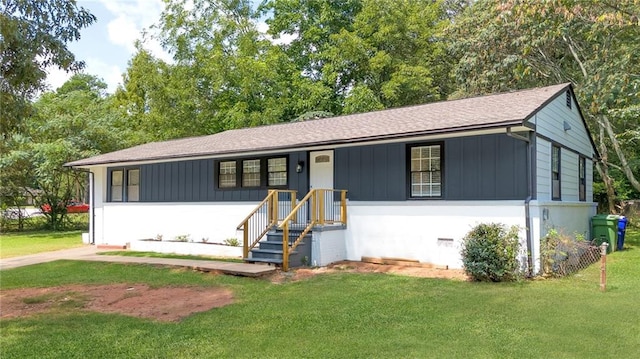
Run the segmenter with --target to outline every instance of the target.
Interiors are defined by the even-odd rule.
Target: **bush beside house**
[[[518,235],[519,230],[516,225],[508,229],[502,224],[490,223],[488,224],[480,224],[473,228],[463,239],[461,255],[465,272],[475,281],[485,281],[492,282],[511,281],[517,279],[520,273],[519,270],[520,265],[517,259],[520,247]]]

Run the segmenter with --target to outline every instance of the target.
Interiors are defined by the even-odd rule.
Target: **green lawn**
[[[49,231],[45,232],[33,232],[14,234],[4,234],[0,235],[0,258],[6,258],[62,249],[77,247],[82,245],[81,231],[54,232]]]
[[[542,358],[635,358],[640,352],[640,231],[631,231],[627,240],[627,250],[608,256],[608,291],[599,291],[599,263],[570,278],[503,284],[474,283],[407,277],[383,274],[360,274],[340,273],[320,275],[304,281],[275,284],[262,280],[146,266],[62,261],[2,271],[1,288],[37,287],[76,283],[147,283],[153,286],[179,285],[222,286],[233,290],[236,304],[193,315],[179,323],[163,323],[123,316],[72,311],[44,314],[28,318],[1,321],[0,358],[237,358]]]

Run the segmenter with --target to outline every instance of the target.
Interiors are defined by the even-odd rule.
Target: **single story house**
[[[249,222],[243,220],[273,193],[291,195],[277,204],[291,203],[289,207],[276,209],[275,227],[282,229],[283,219],[306,197],[307,207],[298,207],[286,222],[291,224],[303,216],[307,224],[313,216],[315,221],[305,235],[311,239],[311,252],[303,263],[322,265],[339,260],[360,260],[363,256],[400,258],[456,268],[461,268],[460,241],[472,227],[480,223],[495,222],[519,226],[523,248],[522,263],[537,271],[540,265],[540,242],[550,228],[589,236],[589,221],[597,208],[592,200],[593,163],[598,155],[570,83],[552,86],[364,113],[227,131],[211,135],[151,143],[72,162],[66,165],[91,172],[91,243],[120,245],[154,237],[175,238],[220,242],[230,238],[247,239],[238,229],[246,229]],[[306,195],[320,189],[344,191],[324,192],[325,200]],[[273,233],[272,216],[257,224]],[[322,215],[314,207],[323,204]]]

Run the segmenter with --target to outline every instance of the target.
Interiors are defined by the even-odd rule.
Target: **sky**
[[[122,75],[126,70],[128,63],[135,51],[134,44],[137,39],[141,39],[142,30],[147,29],[159,20],[160,15],[164,6],[162,0],[77,0],[78,7],[84,7],[98,19],[90,26],[81,30],[81,40],[67,44],[69,49],[76,57],[76,59],[84,61],[86,65],[84,72],[101,78],[108,84],[108,93],[113,93],[122,81]],[[71,77],[73,73],[67,73],[56,68],[50,68],[48,72],[47,82],[51,90],[55,90]],[[155,56],[166,61],[170,61],[170,55],[163,51],[158,42],[146,42],[144,47]]]

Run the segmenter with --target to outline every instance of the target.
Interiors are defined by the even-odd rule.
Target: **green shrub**
[[[240,241],[236,238],[228,238],[224,240],[224,244],[228,246],[240,246]]]
[[[462,259],[465,271],[473,280],[480,281],[488,281],[495,282],[516,280],[520,276],[519,265],[517,257],[520,247],[518,235],[519,229],[516,225],[507,230],[504,224],[488,223],[490,224],[480,224],[475,227],[463,238]]]

